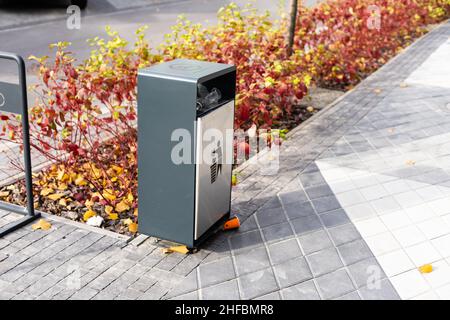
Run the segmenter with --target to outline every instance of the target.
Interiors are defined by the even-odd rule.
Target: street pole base
[[[0,229],[0,238],[1,238],[10,233],[32,222],[41,216],[39,213],[35,213],[35,215],[27,215],[16,221],[6,225],[1,228]]]

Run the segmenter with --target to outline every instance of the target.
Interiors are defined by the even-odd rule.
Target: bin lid
[[[209,62],[185,59],[177,59],[171,61],[158,64],[139,70],[140,75],[152,76],[164,78],[177,78],[181,80],[192,81],[207,80],[235,70],[235,66],[227,64]]]

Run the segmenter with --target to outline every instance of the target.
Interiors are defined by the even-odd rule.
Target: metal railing
[[[14,231],[40,217],[40,213],[34,210],[32,179],[31,153],[30,146],[29,123],[28,114],[27,90],[26,81],[26,72],[24,60],[21,56],[12,53],[2,52],[0,50],[0,59],[7,60],[11,60],[16,62],[18,66],[19,83],[17,86],[21,108],[21,115],[23,135],[23,149],[24,157],[25,179],[27,198],[27,206],[23,207],[12,204],[6,202],[0,201],[0,209],[25,215],[24,217],[18,220],[8,224],[0,228],[0,237],[2,237],[9,233]],[[3,104],[8,103],[4,99]]]

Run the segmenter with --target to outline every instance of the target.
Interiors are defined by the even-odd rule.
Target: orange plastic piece
[[[240,227],[240,221],[238,217],[234,217],[225,222],[223,229],[225,230],[229,230],[236,229]]]

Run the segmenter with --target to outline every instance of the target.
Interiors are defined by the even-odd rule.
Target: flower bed
[[[273,22],[268,14],[258,14],[251,6],[241,9],[233,4],[219,11],[217,24],[211,27],[193,24],[181,16],[164,43],[156,48],[150,48],[144,37],[145,27],[136,31],[137,38],[132,48],[115,32],[107,28],[108,39],[97,38],[90,40],[93,50],[90,58],[78,63],[68,49],[69,43],[60,43],[50,46],[55,52],[53,59],[32,57],[38,65],[41,82],[33,88],[39,97],[30,111],[31,141],[32,147],[55,164],[38,174],[34,179],[35,205],[43,210],[75,220],[89,222],[91,218],[101,217],[103,227],[122,233],[135,233],[137,228],[137,161],[136,94],[137,70],[148,65],[177,58],[186,58],[231,63],[237,65],[236,128],[248,129],[252,126],[259,128],[289,128],[307,118],[308,112],[297,107],[311,84],[342,89],[349,89],[383,64],[424,32],[426,24],[439,22],[448,17],[450,10],[450,0],[331,0],[311,9],[300,7],[293,55],[287,56],[286,21]],[[20,121],[5,114],[2,118],[1,138],[21,142]],[[23,204],[23,181],[0,189],[0,199]]]

